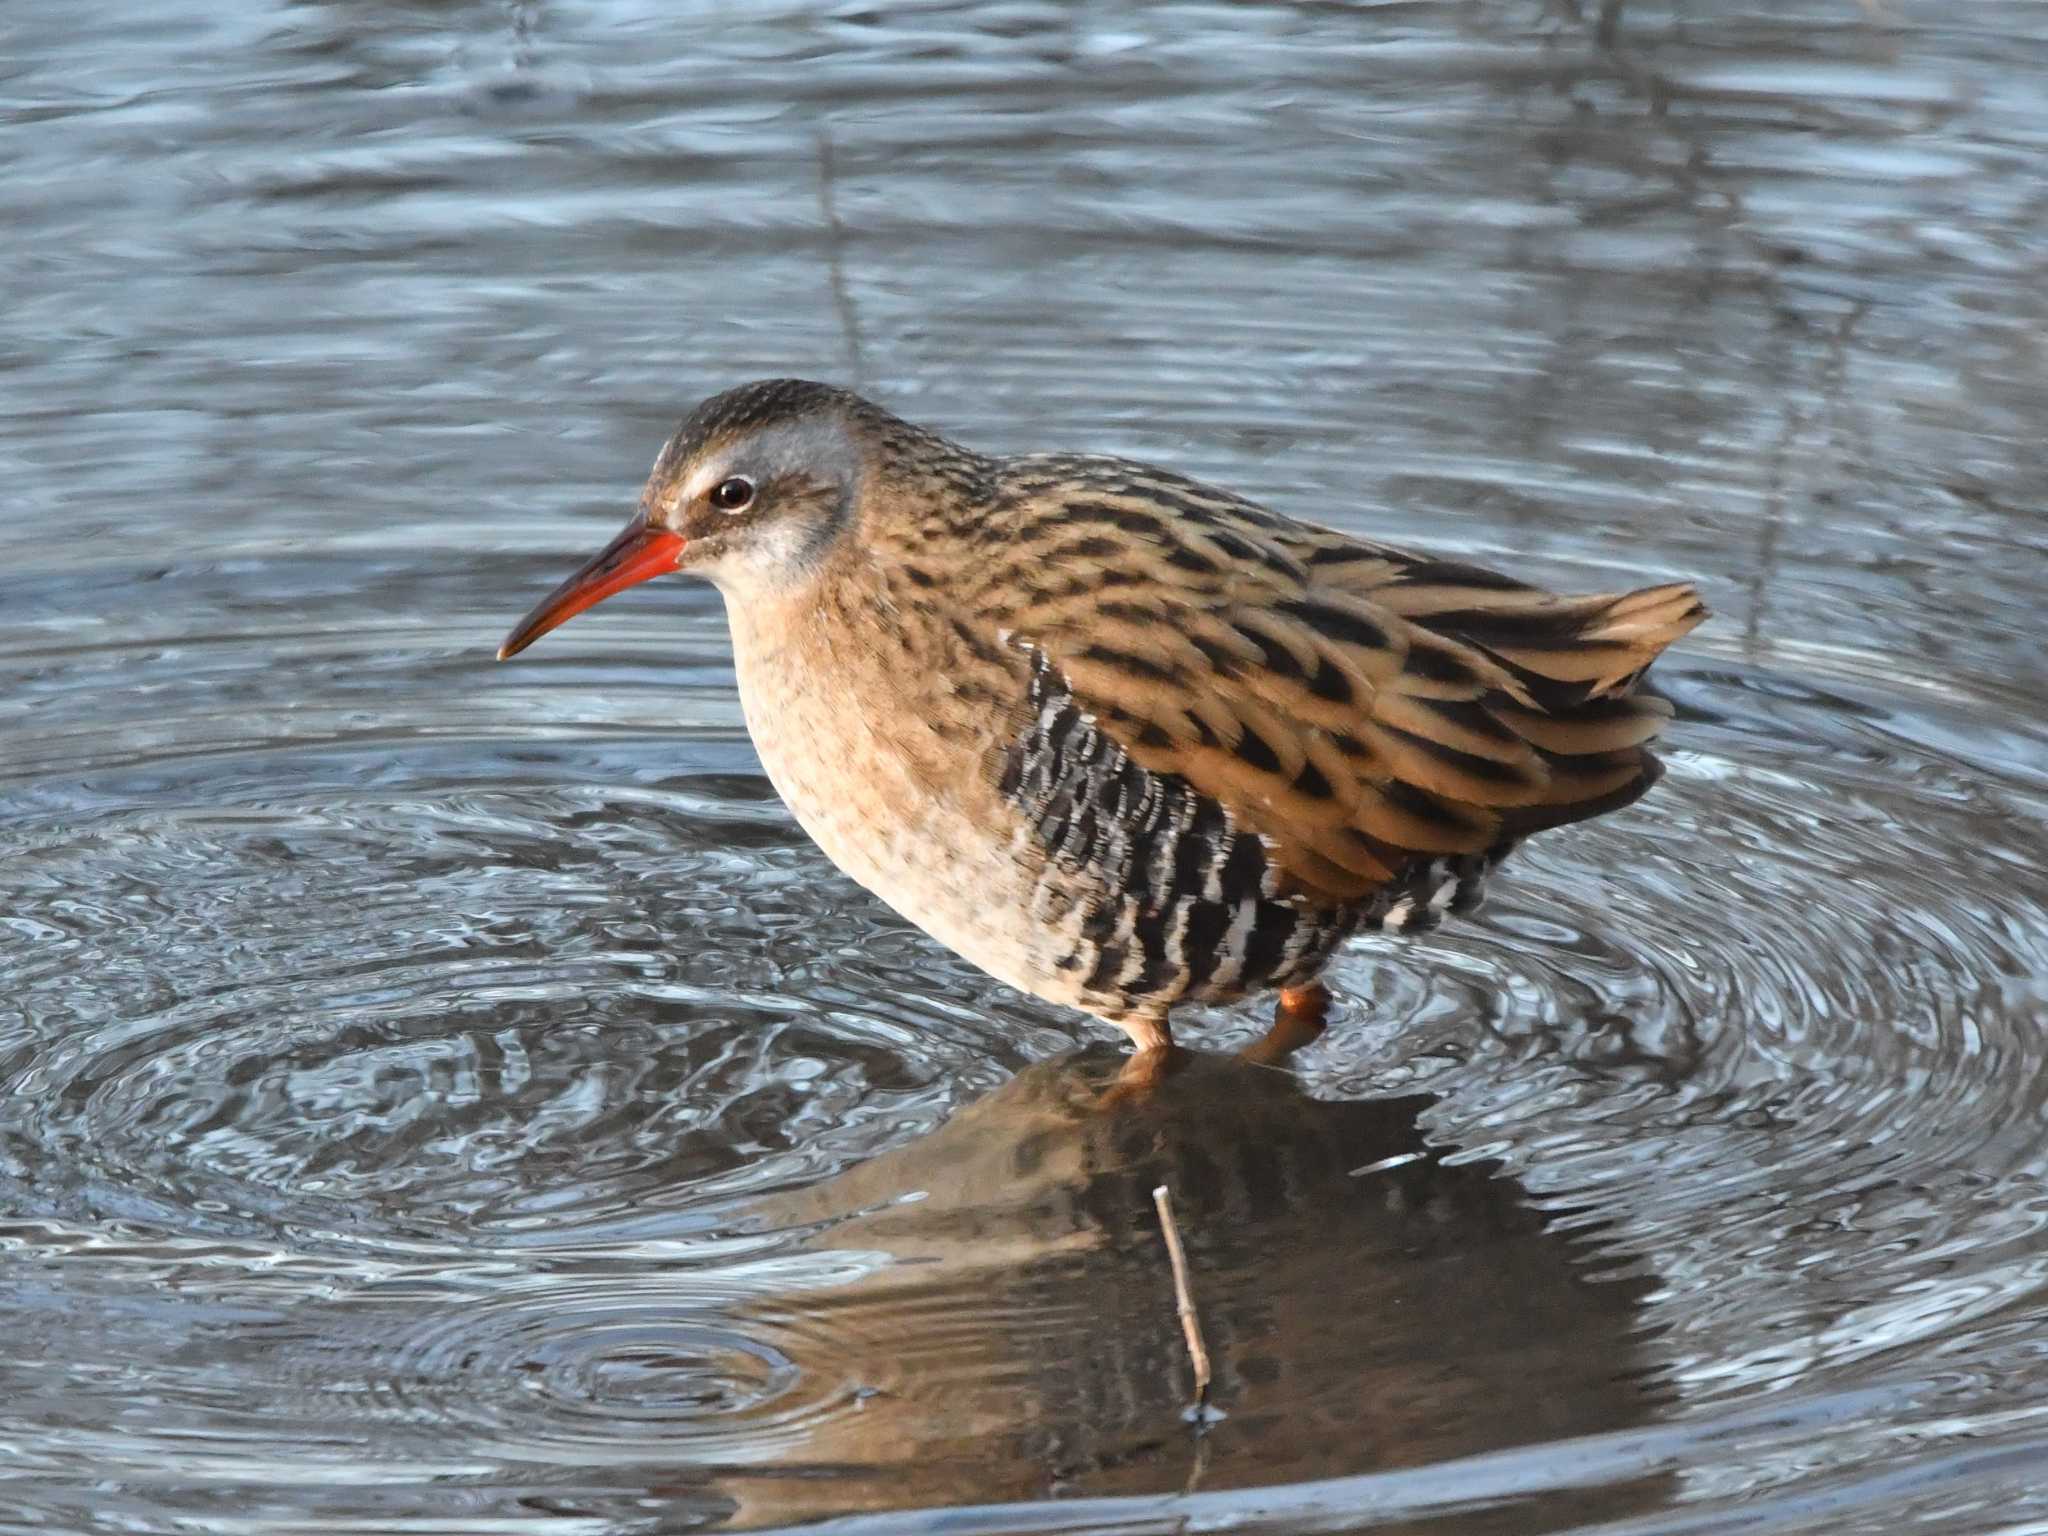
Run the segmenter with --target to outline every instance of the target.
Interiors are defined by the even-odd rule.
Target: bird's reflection
[[[1587,1249],[1556,1234],[1493,1164],[1454,1161],[1423,1135],[1424,1098],[1331,1101],[1310,1097],[1289,1073],[1195,1052],[1151,1092],[1101,1107],[1122,1058],[1104,1048],[1036,1065],[929,1136],[756,1210],[772,1224],[822,1223],[819,1245],[888,1255],[890,1262],[841,1289],[778,1298],[770,1326],[815,1387],[848,1406],[815,1419],[775,1465],[721,1480],[745,1524],[847,1511],[1076,1494],[1128,1494],[1283,1483],[1404,1467],[1641,1423],[1654,1406],[1641,1386],[1633,1317],[1641,1282],[1590,1279]],[[1171,1189],[1215,1374],[1212,1401],[1223,1416],[1198,1437],[1186,1419],[1191,1377],[1152,1189]],[[1579,1518],[1618,1507],[1574,1503]]]

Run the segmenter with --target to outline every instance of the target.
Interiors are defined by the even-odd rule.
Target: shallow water
[[[0,314],[0,1529],[645,1532],[845,1516],[838,1529],[1993,1532],[2048,1520],[2048,1047],[2043,411],[2048,405],[2048,15],[2019,4],[1628,5],[811,5],[9,3],[0,57],[6,303]],[[1695,575],[1720,616],[1658,668],[1678,706],[1665,785],[1629,813],[1534,844],[1474,924],[1343,956],[1344,1015],[1287,1077],[1202,1064],[1161,1101],[1111,1123],[1078,1108],[1115,1064],[1097,1028],[987,983],[829,872],[757,776],[712,595],[679,581],[634,593],[501,668],[489,652],[511,620],[620,521],[675,414],[739,377],[829,375],[985,448],[1094,447],[1162,460],[1302,514],[1578,585]],[[1198,1438],[1149,1187],[1174,1186],[1217,1367],[1217,1420]],[[1190,1022],[1211,1052],[1257,1033],[1242,1010]]]

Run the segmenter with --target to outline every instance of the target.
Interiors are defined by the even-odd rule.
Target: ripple
[[[417,1432],[439,1459],[616,1468],[679,1455],[754,1473],[696,1486],[707,1508],[813,1510],[892,1500],[894,1455],[874,1435],[925,1444],[918,1390],[989,1416],[987,1340],[1082,1335],[1103,1321],[1052,1286],[994,1295],[970,1266],[864,1306],[776,1303],[868,1272],[878,1257],[793,1255],[802,1228],[735,1236],[734,1214],[766,1193],[804,1190],[937,1129],[958,1106],[1086,1030],[974,976],[833,875],[788,821],[709,702],[675,725],[592,731],[589,695],[667,702],[659,646],[505,677],[398,626],[367,641],[305,631],[211,645],[205,690],[170,694],[146,726],[82,709],[72,686],[178,678],[191,656],[147,639],[90,653],[104,674],[41,657],[55,743],[90,766],[81,780],[30,770],[0,821],[0,844],[23,893],[0,928],[8,1012],[0,1024],[0,1247],[164,1288],[195,1344],[149,1386],[168,1423],[205,1422],[222,1469],[253,1467],[284,1424],[320,1459]],[[1338,968],[1356,1002],[1306,1062],[1316,1091],[1338,1101],[1419,1085],[1443,1096],[1433,1127],[1466,1158],[1501,1158],[1566,1228],[1596,1218],[1609,1260],[1655,1265],[1656,1374],[1694,1415],[1788,1386],[1850,1385],[1906,1348],[1941,1348],[1958,1374],[1994,1381],[1977,1354],[2025,1344],[2011,1317],[2044,1289],[2040,955],[2048,898],[2030,874],[2044,802],[2034,730],[1972,731],[1995,706],[1954,682],[1898,676],[1887,691],[1855,657],[1828,676],[1680,657],[1663,679],[1681,707],[1668,784],[1637,810],[1525,850],[1480,921],[1402,948],[1356,945]],[[368,734],[345,696],[294,708],[280,653],[361,677],[462,677],[466,698],[393,701]],[[1147,1485],[1144,1414],[1058,1474]],[[999,1454],[993,1438],[972,1455],[940,1436],[925,1480],[971,1498]],[[867,1468],[824,1503],[776,1479],[837,1453]],[[237,593],[349,585],[341,572],[245,572]],[[116,1401],[136,1346],[80,1370]],[[1238,1039],[1255,1027],[1242,1011],[1191,1022],[1193,1038]],[[226,691],[251,699],[233,732],[193,701]],[[1300,1411],[1340,1412],[1335,1380],[1301,1396]],[[717,669],[678,693],[725,700]]]
[[[732,1215],[767,1192],[801,1190],[935,1129],[961,1104],[1083,1032],[943,957],[822,864],[715,720],[729,685],[718,671],[676,682],[686,724],[591,731],[588,697],[669,699],[659,646],[510,675],[448,654],[429,630],[389,627],[368,641],[303,630],[209,645],[203,690],[179,691],[192,653],[145,639],[96,651],[84,672],[39,656],[56,747],[90,766],[76,781],[31,769],[0,830],[23,892],[0,931],[9,1009],[0,1037],[0,1170],[12,1253],[94,1260],[159,1285],[234,1318],[232,1363],[192,1358],[157,1383],[168,1413],[204,1416],[234,1465],[286,1421],[333,1454],[409,1427],[450,1455],[617,1467],[666,1453],[759,1468],[806,1465],[836,1444],[871,1463],[868,1500],[891,1498],[875,1424],[917,1442],[923,1420],[873,1408],[866,1335],[915,1337],[927,1389],[985,1413],[980,1339],[1086,1329],[1088,1312],[1036,1291],[996,1304],[966,1270],[866,1310],[767,1303],[865,1264],[837,1256],[807,1282],[783,1232],[734,1238]],[[1354,946],[1338,968],[1356,1003],[1307,1060],[1316,1091],[1340,1101],[1416,1085],[1443,1095],[1434,1124],[1466,1157],[1500,1157],[1566,1226],[1597,1210],[1607,1251],[1652,1260],[1662,1287],[1657,1375],[1683,1386],[1688,1409],[1842,1379],[1916,1342],[1987,1341],[2042,1285],[2040,952],[2048,898],[2027,875],[2044,804],[2032,732],[1970,730],[1993,706],[1948,683],[1899,676],[1887,692],[1851,657],[1829,677],[1680,657],[1663,679],[1681,707],[1669,782],[1639,809],[1525,850],[1480,921],[1405,947]],[[325,693],[297,708],[281,653],[379,691],[395,676],[482,677],[452,709],[423,697],[357,732],[354,701]],[[79,708],[76,687],[168,683],[147,728]],[[239,572],[235,597],[352,584],[342,570]],[[1195,1025],[1195,1039],[1248,1035],[1241,1011]],[[750,1508],[830,1508],[753,1484]],[[996,1451],[948,1464],[965,1497]],[[233,732],[197,699],[248,696]],[[255,1407],[236,1399],[252,1368],[279,1385]]]
[[[642,893],[633,859],[544,860],[520,826],[606,814],[601,796],[565,796],[554,804],[504,805],[486,831],[487,797],[449,821],[445,806],[356,804],[344,818],[238,818],[234,829],[159,825],[39,866],[41,877],[94,895],[49,901],[48,935],[15,971],[19,1019],[6,1130],[33,1182],[115,1179],[168,1209],[334,1225],[341,1210],[397,1230],[513,1229],[542,1223],[555,1240],[805,1176],[856,1150],[868,1116],[891,1127],[934,1121],[1000,1044],[938,1034],[914,1057],[902,1047],[922,1032],[841,1006],[806,1001],[788,949],[867,921],[857,898],[794,849],[769,857],[651,850],[664,888]],[[719,891],[720,912],[694,912],[680,893],[693,883]]]
[[[1606,1211],[1616,1245],[1655,1256],[1673,1324],[1666,1367],[1697,1403],[1816,1380],[2019,1303],[2044,1283],[2036,1255],[2048,1205],[2040,1148],[2048,1106],[2039,1023],[2048,999],[2039,959],[2048,929],[2048,891],[2024,869],[2048,805],[2026,764],[2007,774],[1960,757],[1949,729],[1917,729],[1896,701],[1885,708],[1791,687],[1769,673],[1678,665],[1663,680],[1683,708],[1669,782],[1633,814],[1525,849],[1476,925],[1433,936],[1416,955],[1355,951],[1341,965],[1375,1048],[1362,1055],[1336,1039],[1319,1069],[1331,1092],[1346,1095],[1397,1081],[1444,1093],[1443,1135],[1504,1158],[1556,1207]]]
[[[0,824],[0,846],[24,895],[0,935],[10,993],[0,1027],[0,1174],[22,1216],[118,1215],[208,1237],[560,1245],[694,1229],[717,1205],[814,1176],[921,1125],[1022,1059],[987,983],[879,926],[867,898],[826,869],[756,777],[725,772],[718,744],[686,731],[594,745],[466,741],[425,701],[382,722],[398,749],[340,744],[295,713],[253,714],[231,771],[183,777],[182,738],[218,736],[216,717],[165,710],[139,749],[130,720],[69,731],[64,748],[108,765],[82,783],[46,780]],[[265,645],[234,651],[253,688],[276,686]],[[518,701],[581,689],[579,677],[519,686]],[[125,743],[119,761],[93,751],[92,740]],[[141,648],[127,665],[177,667]],[[433,721],[436,734],[419,746],[406,733]]]
[[[738,1326],[728,1313],[735,1301],[771,1281],[787,1286],[807,1273],[804,1266],[787,1263],[754,1275],[736,1269],[721,1285],[664,1270],[528,1274],[516,1284],[457,1293],[431,1280],[382,1286],[345,1307],[242,1332],[243,1368],[256,1363],[284,1406],[312,1404],[351,1434],[375,1434],[379,1426],[410,1425],[431,1430],[444,1440],[553,1465],[629,1465],[654,1457],[717,1455],[722,1461],[761,1458],[797,1442],[824,1419],[854,1407],[853,1396],[813,1359],[803,1368],[771,1338]]]

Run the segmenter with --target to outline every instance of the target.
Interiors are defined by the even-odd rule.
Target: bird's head
[[[734,597],[760,598],[798,586],[818,568],[852,525],[870,463],[878,456],[878,427],[903,424],[847,391],[803,380],[778,379],[744,385],[706,400],[687,417],[662,449],[641,497],[639,512],[617,538],[540,602],[509,634],[497,654],[505,660],[580,612],[640,581],[679,570],[700,574]]]

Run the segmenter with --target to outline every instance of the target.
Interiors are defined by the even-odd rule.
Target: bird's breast
[[[954,718],[944,672],[906,651],[891,651],[887,637],[843,633],[821,625],[773,624],[769,615],[730,613],[742,707],[763,768],[800,825],[838,867],[912,922],[1006,982],[1039,992],[1042,940],[1029,921],[1035,859],[985,766],[989,734],[944,728]]]

